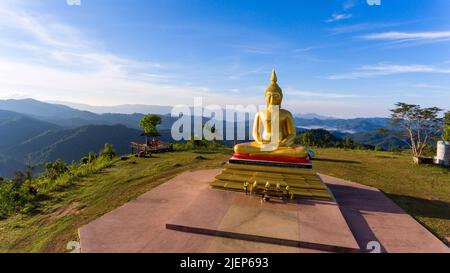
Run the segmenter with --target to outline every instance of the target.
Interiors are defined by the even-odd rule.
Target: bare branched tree
[[[391,125],[402,127],[405,131],[410,140],[409,146],[411,147],[414,157],[420,157],[431,140],[432,141],[438,135],[442,127],[442,119],[437,116],[443,110],[437,107],[421,108],[420,105],[409,104],[398,102],[395,109],[389,110],[392,112],[391,116],[392,120]]]

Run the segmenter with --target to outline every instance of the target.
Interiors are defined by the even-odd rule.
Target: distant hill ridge
[[[77,160],[91,151],[98,152],[106,142],[112,143],[119,153],[129,153],[129,141],[144,141],[140,135],[142,131],[139,127],[139,122],[144,114],[140,113],[127,114],[115,113],[98,114],[73,108],[65,105],[48,103],[32,99],[24,99],[20,100],[0,100],[0,176],[11,176],[16,168],[22,167],[26,164],[36,164],[61,158],[68,162]],[[383,145],[387,148],[402,143],[397,139],[377,135],[373,132],[379,128],[390,128],[388,118],[370,118],[338,119],[312,114],[296,115],[295,120],[297,128],[324,128],[333,131],[333,135],[343,138],[349,136],[361,143],[373,145]],[[170,132],[173,122],[178,119],[167,115],[162,115],[162,123],[158,128],[161,134],[161,140],[172,141]],[[246,125],[248,132],[248,121]]]
[[[52,130],[60,128],[58,125],[40,120],[24,115],[10,111],[0,110],[0,150],[19,144],[25,141],[31,137],[41,134],[49,130]]]
[[[162,112],[167,114],[161,114],[163,118],[162,128],[166,129],[170,129],[171,125],[175,119],[170,116],[168,106],[152,106],[138,105],[143,111],[144,107],[149,107],[148,112],[128,114],[124,113],[110,113],[98,114],[86,111],[75,109],[64,105],[47,103],[32,99],[24,99],[20,100],[0,100],[0,109],[11,111],[26,115],[64,127],[73,127],[96,124],[99,125],[109,124],[107,125],[122,124],[132,128],[139,129],[138,124],[144,114]],[[369,131],[383,127],[389,127],[389,118],[366,118],[340,119],[318,115],[313,113],[307,114],[295,114],[296,125],[307,128],[312,127],[355,132]],[[152,107],[159,108],[155,112],[151,112]],[[160,109],[167,109],[163,111]]]
[[[23,143],[4,150],[3,153],[10,158],[17,160],[21,160],[25,159],[25,163],[34,164],[62,159],[68,162],[79,159],[84,156],[90,151],[97,152],[101,150],[106,142],[112,144],[119,154],[125,154],[130,152],[129,141],[144,141],[140,135],[141,131],[129,128],[123,125],[89,125],[76,128],[62,129],[48,131],[32,138]]]

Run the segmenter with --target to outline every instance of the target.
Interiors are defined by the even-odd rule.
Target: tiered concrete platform
[[[280,248],[290,252],[306,251],[345,252],[359,252],[359,248],[338,207],[335,202],[311,201],[301,201],[294,203],[263,202],[257,196],[220,190],[208,189],[168,223],[166,227],[172,230],[196,234],[208,235],[218,237],[212,241],[207,250],[213,252],[249,252],[257,250],[245,245],[251,241],[257,249],[263,251],[274,251]],[[267,244],[262,247],[261,243]]]
[[[271,202],[265,203],[255,196],[249,196],[244,193],[214,189],[209,184],[222,170],[205,170],[184,173],[134,200],[79,229],[82,252],[250,252],[349,252],[364,251],[368,241],[379,240],[383,251],[392,252],[449,252],[447,247],[377,190],[325,176],[321,176],[334,194],[337,201],[301,201],[294,203]]]
[[[210,184],[215,188],[239,191],[260,195],[262,195],[267,192],[278,195],[281,198],[286,198],[293,199],[301,198],[318,200],[333,201],[332,195],[328,190],[326,186],[312,169],[306,168],[280,167],[267,166],[244,164],[229,163],[224,166],[224,170]]]

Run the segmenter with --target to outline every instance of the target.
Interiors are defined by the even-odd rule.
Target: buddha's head
[[[281,88],[278,86],[277,81],[277,77],[275,71],[273,69],[271,78],[271,82],[267,89],[265,93],[266,102],[267,106],[278,105],[276,106],[281,106],[282,98],[283,100],[283,94]]]

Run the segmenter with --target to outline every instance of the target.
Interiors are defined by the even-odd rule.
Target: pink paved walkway
[[[361,249],[367,249],[367,242],[374,241],[378,241],[381,245],[382,252],[394,253],[403,252],[445,252],[449,253],[449,248],[413,218],[405,212],[381,192],[377,189],[325,175],[320,175],[322,179],[326,182],[336,199],[349,227],[352,231]]]
[[[229,209],[242,204],[242,198],[235,199],[236,193],[210,189],[208,183],[222,170],[203,170],[195,172],[186,172],[148,192],[138,198],[84,226],[79,230],[82,252],[247,252],[319,252],[316,250],[245,241],[182,232],[166,229],[165,225],[183,218],[184,210],[191,212],[203,202],[207,202],[209,197],[218,209],[208,215],[213,221],[205,224],[218,227],[228,210],[226,206],[216,206],[219,202],[230,203]],[[329,185],[340,207],[332,204],[315,204],[302,210],[303,216],[300,221],[304,227],[310,226],[311,236],[305,240],[321,240],[327,236],[332,236],[333,232],[324,232],[323,236],[318,236],[317,231],[329,227],[333,227],[332,221],[336,222],[346,238],[332,238],[349,243],[354,239],[362,250],[366,249],[367,241],[379,241],[383,251],[392,252],[450,252],[446,246],[380,192],[375,189],[327,176],[321,174],[321,178]],[[314,212],[323,213],[323,217],[314,217]],[[337,209],[329,209],[334,205]]]

